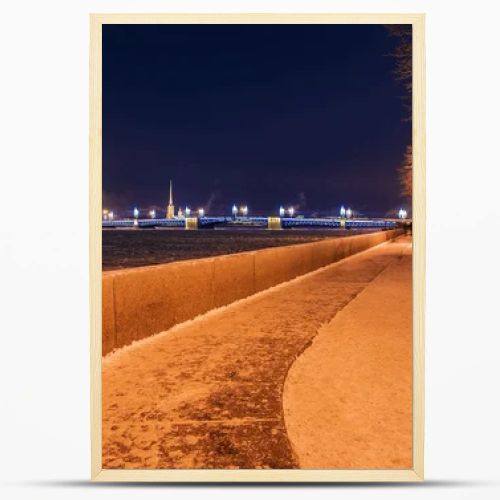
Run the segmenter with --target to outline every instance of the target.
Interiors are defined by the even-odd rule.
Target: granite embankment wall
[[[104,272],[102,280],[102,351],[104,355],[119,347],[168,329],[177,324],[195,317],[217,307],[225,305],[322,267],[393,238],[402,232],[400,229],[340,238],[333,238],[315,242],[214,257],[122,270]]]

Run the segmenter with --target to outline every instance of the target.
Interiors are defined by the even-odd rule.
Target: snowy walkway
[[[287,432],[301,468],[387,468],[412,468],[412,337],[411,240],[400,239],[398,245],[404,248],[405,255],[386,269],[334,318],[329,324],[322,328],[312,344],[291,368],[285,384],[284,403]]]
[[[389,242],[377,247],[205,315],[104,357],[103,365],[103,468],[298,468],[299,463],[290,446],[284,423],[282,399],[283,387],[290,366],[311,342],[321,328],[389,266],[400,260],[404,245],[397,242]]]

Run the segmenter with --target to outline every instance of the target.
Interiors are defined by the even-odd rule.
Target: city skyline
[[[244,216],[249,215],[291,217],[307,215],[314,216],[335,216],[345,218],[347,213],[347,218],[354,216],[374,216],[373,212],[364,213],[348,204],[343,203],[329,211],[319,211],[313,212],[305,210],[300,204],[277,204],[269,211],[264,211],[254,207],[250,209],[248,203],[234,203],[229,207],[225,207],[219,212],[211,212],[204,204],[179,204],[174,201],[173,190],[173,182],[170,178],[169,185],[168,203],[166,205],[152,204],[141,207],[134,205],[125,209],[117,210],[112,207],[103,207],[103,219],[108,220],[119,218],[165,218],[169,219],[193,215]],[[392,216],[404,219],[410,211],[406,209],[401,205],[399,209],[394,209],[386,212],[384,216]],[[404,217],[400,216],[404,212]]]
[[[395,44],[383,26],[299,25],[244,25],[138,26],[110,25],[103,27],[103,206],[122,214],[135,208],[163,210],[168,200],[168,182],[175,181],[177,206],[203,207],[210,213],[228,213],[233,203],[244,203],[257,213],[271,213],[281,206],[293,206],[307,214],[337,212],[342,204],[371,216],[383,216],[407,203],[401,199],[397,168],[401,165],[406,145],[411,139],[411,123],[403,122],[402,89],[393,76],[394,62],[389,56]]]

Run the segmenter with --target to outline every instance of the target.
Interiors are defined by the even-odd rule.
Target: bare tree
[[[404,101],[404,106],[406,110],[405,121],[411,121],[412,117],[412,25],[387,25],[386,27],[390,35],[397,38],[397,43],[394,52],[390,54],[395,60],[395,67],[393,72],[397,81],[401,82],[406,92],[403,97]],[[406,148],[403,164],[399,169],[400,180],[401,184],[401,196],[411,198],[412,194],[412,145],[410,144]]]
[[[405,120],[411,120],[412,82],[412,25],[387,25],[386,27],[391,37],[397,38],[397,43],[394,51],[390,55],[395,59],[395,67],[393,72],[396,78],[403,86],[406,92],[403,98],[405,102],[405,106],[408,112]]]
[[[399,169],[399,173],[401,185],[401,196],[411,198],[412,196],[412,157],[413,159],[412,150],[412,145],[407,145],[403,163],[403,164]]]

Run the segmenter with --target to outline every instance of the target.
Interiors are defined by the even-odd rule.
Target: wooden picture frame
[[[90,14],[90,278],[90,303],[91,325],[90,346],[91,380],[91,479],[97,481],[237,482],[281,482],[422,481],[424,476],[424,340],[425,300],[425,77],[424,14],[273,14]],[[413,468],[402,470],[310,470],[301,469],[279,470],[208,470],[204,469],[176,470],[157,469],[153,470],[117,470],[103,469],[101,456],[102,434],[101,426],[102,404],[101,369],[102,339],[101,229],[102,195],[102,25],[107,24],[215,24],[413,24],[413,247]]]

